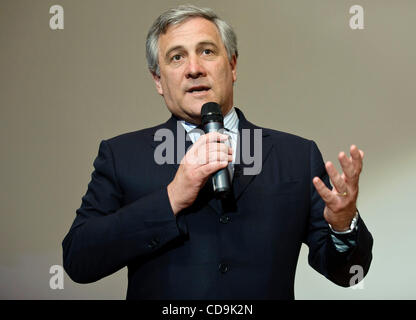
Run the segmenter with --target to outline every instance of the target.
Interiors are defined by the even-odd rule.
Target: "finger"
[[[215,162],[210,162],[197,169],[204,178],[223,168],[227,167],[228,163],[228,161],[213,161]]]
[[[200,137],[195,143],[192,147],[189,154],[190,159],[193,163],[197,163],[201,164],[206,163],[207,162],[209,153],[213,150],[224,151],[228,153],[232,154],[232,150],[226,149],[229,148],[226,144],[221,142],[225,139],[221,134],[214,132],[211,136],[211,133]],[[220,139],[221,141],[216,140]],[[204,161],[205,158],[205,162]]]
[[[331,192],[331,190],[327,188],[320,178],[316,177],[314,178],[313,179],[313,183],[317,191],[326,204],[331,204],[333,203],[335,199],[335,195]]]
[[[335,168],[332,162],[328,161],[325,166],[326,166],[326,169],[331,181],[336,190],[340,193],[345,192],[347,189],[344,179],[342,177]]]
[[[228,140],[228,135],[219,133],[220,132],[210,132],[210,133],[203,135],[200,136],[194,144],[195,147],[197,148],[201,145],[211,142],[225,141]]]
[[[352,160],[352,164],[354,169],[354,173],[357,174],[358,174],[361,172],[362,168],[362,159],[360,151],[355,145],[352,145],[350,149],[351,158]]]
[[[211,142],[204,145],[199,146],[196,151],[195,157],[195,161],[197,165],[203,165],[213,161],[219,160],[228,161],[232,161],[233,157],[231,148],[222,143],[216,142]]]
[[[223,152],[227,154],[232,154],[232,148],[223,143],[219,142],[210,142],[205,145],[207,153],[216,152]]]
[[[219,143],[226,144],[224,143],[227,139],[228,141],[228,135],[217,133],[219,132],[211,132],[202,136],[196,141],[195,148],[196,150],[200,148],[201,146],[205,146],[207,148],[207,152],[208,152],[208,148],[207,145],[213,143]]]
[[[199,147],[197,151],[198,153],[197,155],[200,161],[199,162],[200,164],[204,164],[218,159],[227,161],[229,156],[230,156],[232,160],[232,148],[231,148],[224,144],[219,142],[210,142],[206,144]]]
[[[211,133],[200,135],[200,136],[192,145],[190,149],[191,153],[195,156],[197,156],[198,150],[200,147],[212,141],[224,141],[226,140],[225,135],[223,135],[217,132],[209,132]]]
[[[228,153],[220,152],[212,152],[211,154],[210,152],[206,160],[208,161],[206,163],[210,162],[221,161],[225,161],[229,162],[232,161],[232,155],[226,154]]]
[[[338,161],[339,159],[340,164],[345,175],[347,181],[346,181],[348,184],[349,180],[354,180],[354,167],[353,167],[351,159],[348,158],[344,152],[340,152],[338,156]]]

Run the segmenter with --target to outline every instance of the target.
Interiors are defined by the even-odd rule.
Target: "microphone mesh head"
[[[208,102],[203,105],[201,111],[201,117],[208,116],[206,115],[213,114],[218,114],[222,115],[221,109],[219,105],[220,104],[218,104],[214,102]]]
[[[213,122],[223,122],[223,117],[219,104],[218,104],[214,102],[208,102],[203,105],[201,111],[201,115],[202,125],[205,125],[206,123]]]

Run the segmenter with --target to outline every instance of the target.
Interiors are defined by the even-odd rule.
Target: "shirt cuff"
[[[329,225],[330,231],[330,235],[335,247],[338,252],[345,252],[352,248],[356,246],[356,237],[358,229],[358,224],[359,214],[358,209],[356,215],[354,218],[352,222],[349,230],[340,232],[332,229],[331,225]]]

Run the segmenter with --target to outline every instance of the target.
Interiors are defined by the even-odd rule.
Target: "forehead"
[[[182,46],[184,47],[191,46],[200,42],[208,41],[208,40],[213,42],[220,46],[222,45],[222,41],[218,29],[214,23],[206,19],[199,17],[193,17],[195,18],[190,18],[179,24],[169,26],[165,32],[160,35],[159,40],[159,44],[160,54],[174,46]]]

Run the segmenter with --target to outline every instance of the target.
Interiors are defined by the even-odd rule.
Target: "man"
[[[72,227],[63,242],[64,268],[74,281],[84,283],[96,281],[128,266],[128,299],[293,299],[295,270],[302,242],[309,246],[309,264],[328,279],[341,286],[350,286],[350,268],[355,265],[367,273],[371,262],[373,240],[357,210],[358,181],[362,166],[363,152],[351,146],[351,158],[341,152],[339,158],[343,171],[340,175],[329,161],[325,166],[315,142],[282,132],[258,127],[247,121],[241,111],[233,106],[233,84],[236,80],[237,46],[234,31],[210,10],[189,6],[181,6],[161,14],[150,29],[146,43],[148,64],[158,92],[163,98],[172,115],[168,121],[158,126],[122,135],[102,142],[94,164],[95,170]],[[173,165],[155,163],[154,153],[160,144],[160,129],[171,131],[177,139],[185,128],[193,144],[183,157],[178,157]],[[201,122],[201,106],[211,101],[219,104],[232,142],[230,147],[223,143],[229,136],[214,132],[198,136],[194,130]],[[239,161],[245,141],[240,142],[242,130],[249,130],[249,145],[253,147],[254,129],[261,129],[261,172],[255,175],[244,174],[248,165]],[[232,179],[232,193],[223,200],[215,197],[210,179],[213,173],[228,166]],[[179,148],[180,139],[175,140],[175,151]],[[329,176],[334,186],[331,191]]]

